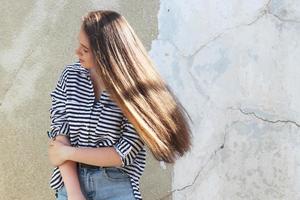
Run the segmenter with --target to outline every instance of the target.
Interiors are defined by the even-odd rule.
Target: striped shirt
[[[139,181],[145,167],[146,161],[146,152],[145,145],[138,135],[134,127],[128,120],[114,101],[110,97],[108,91],[104,90],[101,94],[99,100],[96,100],[91,79],[89,70],[81,66],[79,62],[65,66],[60,76],[54,89],[50,94],[52,101],[52,105],[50,109],[51,126],[47,136],[52,139],[58,135],[65,135],[69,137],[70,142],[73,147],[114,147],[121,157],[122,163],[121,169],[129,175],[132,188],[136,199],[142,199],[139,187]],[[52,189],[57,190],[63,186],[63,181],[58,167],[54,167],[52,175],[49,184]]]

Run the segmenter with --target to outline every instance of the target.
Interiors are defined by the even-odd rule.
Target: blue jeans
[[[135,199],[130,181],[130,177],[124,172],[120,169],[114,167],[93,169],[81,167],[78,167],[78,175],[82,192],[86,198],[86,200],[133,200]],[[67,200],[67,194],[65,186],[63,186],[56,192],[57,200]]]

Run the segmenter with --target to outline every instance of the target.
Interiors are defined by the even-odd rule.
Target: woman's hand
[[[48,150],[48,156],[51,164],[55,166],[58,166],[64,163],[68,158],[68,156],[72,147],[69,145],[62,142],[58,140],[51,140],[49,141]]]

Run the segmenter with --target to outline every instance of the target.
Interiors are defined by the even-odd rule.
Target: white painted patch
[[[170,85],[192,117],[193,121],[193,149],[182,158],[178,160],[174,166],[173,189],[173,199],[177,200],[202,199],[209,200],[238,199],[300,199],[298,175],[300,170],[298,157],[295,152],[300,151],[299,139],[300,109],[300,97],[299,92],[300,78],[300,70],[298,66],[300,62],[300,24],[299,20],[300,6],[294,0],[276,1],[247,1],[231,0],[226,2],[219,0],[208,1],[200,0],[183,1],[161,0],[158,18],[159,26],[159,34],[157,40],[153,40],[150,54],[160,72]]]

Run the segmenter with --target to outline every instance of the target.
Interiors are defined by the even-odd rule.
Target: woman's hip
[[[109,167],[101,168],[103,167],[96,168],[82,167],[78,166],[78,176],[81,188],[81,189],[87,200],[100,200],[104,199],[109,200],[134,200],[133,190],[131,184],[130,177],[125,172],[118,168],[113,167]],[[66,190],[63,185],[63,188],[59,189],[57,195],[58,195],[57,200],[67,200],[67,194]]]

